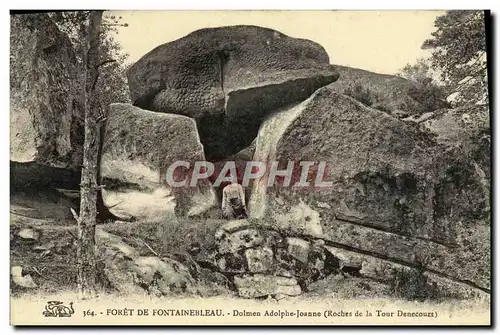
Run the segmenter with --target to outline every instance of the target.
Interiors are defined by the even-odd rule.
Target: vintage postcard
[[[411,11],[88,11],[10,12],[10,304],[12,325],[445,325],[490,326],[491,281],[491,137],[489,99],[490,12],[481,10]]]

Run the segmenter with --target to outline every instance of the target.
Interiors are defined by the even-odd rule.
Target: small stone
[[[262,297],[274,294],[277,290],[277,284],[272,276],[264,276],[257,275],[253,276],[234,276],[234,282],[238,290],[238,294],[242,297],[247,298],[251,298]]]
[[[289,254],[290,254],[298,260],[303,263],[306,264],[308,263],[308,258],[310,247],[310,243],[300,238],[288,237],[287,240],[288,249],[287,249]]]
[[[312,242],[308,257],[308,266],[309,268],[319,270],[317,271],[322,272],[324,268],[325,258],[325,244],[323,240],[316,240]]]
[[[25,229],[21,229],[18,234],[19,237],[25,240],[35,241],[39,239],[40,234],[34,230],[29,228],[23,228]]]
[[[295,275],[296,271],[296,270],[302,263],[288,253],[288,251],[284,249],[276,249],[275,256],[277,263],[277,267],[282,270],[287,271],[288,271],[294,275]]]
[[[303,292],[302,291],[299,285],[294,285],[292,286],[278,286],[276,292],[278,294],[280,294],[290,296],[296,296],[301,294]]]
[[[17,277],[22,277],[22,267],[20,266],[13,266],[11,269],[11,275]]]
[[[268,230],[263,233],[265,237],[264,240],[264,244],[267,246],[277,248],[285,248],[286,244],[285,240],[278,232],[270,230]]]
[[[153,286],[156,284],[158,289],[165,295],[172,293],[182,293],[186,292],[190,293],[196,291],[193,285],[194,281],[186,267],[182,264],[172,259],[155,257],[156,256],[148,256],[146,257],[138,257],[134,260],[135,272],[148,286]]]
[[[231,234],[219,241],[218,245],[218,249],[219,253],[223,254],[228,253],[236,253],[241,250],[257,247],[263,244],[264,240],[263,236],[258,230],[254,229],[245,229]]]
[[[317,239],[312,242],[312,248],[324,249],[325,245],[325,244],[324,240],[320,239]]]
[[[274,274],[277,276],[279,276],[289,278],[294,278],[294,276],[292,272],[291,271],[280,268],[278,268],[275,272]]]
[[[328,204],[323,202],[317,201],[316,204],[317,207],[320,208],[327,209],[331,209],[331,206]]]
[[[238,273],[238,274],[246,272],[246,258],[238,254],[225,254],[223,255],[219,255],[216,260],[217,265],[220,271],[224,273],[231,273],[233,274]]]
[[[284,205],[284,201],[282,197],[276,197],[275,199],[276,203],[283,206]]]
[[[322,238],[323,234],[323,230],[321,224],[321,215],[302,201],[286,212],[286,214],[279,214],[275,216],[276,223],[279,228],[286,231],[308,235],[319,238]]]
[[[273,253],[271,249],[267,247],[255,249],[249,249],[245,250],[245,254],[248,266],[248,270],[253,273],[261,273],[266,272],[271,270],[273,265]]]
[[[54,241],[48,241],[50,242],[40,245],[35,246],[34,245],[33,250],[38,251],[42,251],[53,250],[51,249],[55,248],[56,244]]]
[[[273,295],[273,298],[278,301],[286,298],[287,296],[287,295],[280,293],[276,293],[278,294]]]
[[[215,232],[214,236],[216,241],[219,241],[225,238],[226,234],[227,234],[226,231],[225,231],[221,229],[217,229]]]
[[[231,233],[246,229],[247,229],[253,226],[253,224],[247,220],[244,219],[240,220],[233,220],[226,223],[219,228],[229,233]]]
[[[297,285],[297,280],[294,278],[289,278],[277,276],[274,276],[275,279],[278,285],[283,286],[292,286]]]
[[[287,278],[269,275],[256,274],[251,276],[234,276],[234,282],[238,290],[238,292],[241,297],[250,298],[263,297],[280,293],[288,295],[297,295],[297,281],[292,278]]]
[[[337,248],[326,246],[325,249],[338,260],[338,267],[343,271],[347,273],[354,274],[359,273],[362,268],[363,262],[363,258],[349,255],[343,252]]]
[[[37,285],[29,274],[24,276],[22,274],[22,267],[18,266],[14,266],[11,270],[12,279],[15,284],[24,288],[35,288],[38,286]]]

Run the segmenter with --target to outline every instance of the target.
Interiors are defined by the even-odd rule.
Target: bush
[[[446,101],[446,96],[442,88],[428,81],[423,84],[418,84],[413,82],[408,92],[409,96],[421,104],[423,108],[423,110],[421,114],[432,111],[445,108],[450,108],[451,106]]]
[[[349,96],[355,99],[368,106],[372,106],[376,101],[377,103],[377,99],[372,91],[368,88],[364,88],[360,83],[356,83],[353,87],[351,85],[344,89],[344,94]]]
[[[393,277],[389,285],[390,286],[389,291],[391,295],[411,301],[436,300],[439,296],[437,288],[433,285],[429,284],[422,267],[418,268],[404,269],[393,269]]]
[[[202,221],[189,218],[178,218],[173,215],[167,217],[150,219],[146,221],[127,224],[109,224],[104,226],[106,231],[123,237],[133,246],[147,252],[148,250],[141,241],[145,242],[156,252],[162,256],[170,257],[175,254],[184,252],[194,243],[198,243],[204,248],[209,249],[215,247],[215,231],[225,220],[207,219]]]

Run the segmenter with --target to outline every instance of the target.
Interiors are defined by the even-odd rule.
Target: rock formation
[[[74,166],[81,163],[83,138],[78,138],[78,129],[84,119],[78,117],[78,99],[75,95],[76,58],[68,36],[59,30],[46,14],[11,15],[10,94],[10,160],[20,163],[34,162],[56,167]]]
[[[317,89],[336,80],[338,75],[334,67],[329,64],[329,57],[321,46],[308,40],[292,38],[274,30],[253,26],[232,26],[228,27],[201,29],[175,41],[161,45],[144,56],[129,69],[128,74],[132,103],[139,107],[160,112],[181,114],[196,118],[201,140],[204,145],[207,158],[221,159],[235,153],[249,145],[253,141],[263,117],[273,111],[289,104],[304,100]]]
[[[330,86],[319,90],[307,100],[266,120],[259,131],[254,160],[267,162],[277,160],[283,170],[289,161],[316,161],[310,171],[317,172],[317,162],[326,161],[325,182],[331,182],[330,187],[317,187],[313,178],[308,178],[311,188],[282,187],[278,181],[269,188],[264,187],[268,182],[266,175],[254,182],[249,208],[252,217],[297,227],[319,223],[323,231],[321,236],[327,244],[410,267],[423,265],[434,275],[468,284],[474,289],[489,291],[490,280],[489,274],[467,262],[467,246],[476,239],[463,237],[466,231],[487,229],[482,222],[464,219],[467,199],[481,184],[473,171],[472,163],[466,163],[413,124],[407,123],[380,111],[369,108],[349,97],[336,93]],[[481,264],[487,264],[490,256],[479,242],[476,247],[481,249]],[[458,258],[464,258],[462,267],[455,266]],[[450,213],[460,213],[451,219]]]
[[[103,274],[111,287],[121,293],[127,294],[134,293],[148,293],[152,295],[169,295],[177,293],[197,293],[195,283],[188,270],[184,265],[172,259],[153,256],[141,256],[137,250],[127,244],[119,237],[101,230],[96,230],[96,243],[98,247],[98,253],[103,262]]]
[[[183,215],[195,215],[215,205],[215,194],[209,184],[204,187],[171,187],[167,181],[167,170],[174,162],[183,161],[190,163],[190,169],[185,170],[183,176],[177,176],[181,182],[191,172],[195,161],[204,160],[203,147],[199,140],[194,119],[185,116],[147,111],[127,104],[112,104],[109,108],[103,141],[101,163],[101,173],[105,187],[102,194],[104,202],[116,216],[127,218],[133,217],[142,219],[174,212],[174,208]]]
[[[293,231],[279,230],[270,227],[260,226],[258,221],[237,220],[229,222],[221,227],[215,234],[217,246],[216,262],[220,271],[233,281],[240,296],[246,298],[290,296],[297,296],[307,289],[307,285],[311,282],[318,279],[322,276],[324,264],[324,241],[309,236],[307,241],[299,237],[294,237]]]
[[[418,115],[438,109],[447,107],[448,104],[444,101],[433,97],[426,97],[427,100],[425,104],[420,100],[425,94],[419,84],[411,82],[404,78],[392,75],[374,73],[369,71],[342,66],[336,66],[336,69],[339,73],[339,79],[330,85],[331,89],[337,92],[351,96],[358,99],[366,105],[379,110],[386,111],[398,117],[403,117],[413,115]]]
[[[12,219],[17,221],[29,218],[50,218],[57,222],[72,219],[70,208],[79,208],[72,200],[57,194],[56,188],[78,190],[80,181],[80,167],[82,163],[83,137],[83,111],[80,107],[77,86],[76,56],[68,36],[59,30],[55,23],[44,13],[11,15],[10,56],[10,183]]]

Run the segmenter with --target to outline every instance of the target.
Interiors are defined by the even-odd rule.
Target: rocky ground
[[[173,215],[168,218],[137,222],[116,222],[98,225],[96,234],[98,265],[98,280],[101,293],[121,296],[136,295],[155,297],[220,297],[286,300],[298,297],[302,299],[323,299],[327,297],[350,300],[355,299],[396,299],[438,301],[462,297],[431,293],[428,278],[414,272],[397,272],[401,277],[386,277],[376,274],[371,263],[324,244],[321,239],[307,237],[307,231],[314,233],[314,228],[307,227],[294,234],[284,233],[270,226],[259,225],[251,220],[227,221],[221,219],[177,218]],[[27,204],[25,198],[15,196],[11,209],[10,239],[11,243],[11,291],[13,296],[33,295],[42,296],[75,290],[76,281],[76,242],[77,228],[72,218],[54,217],[54,213],[61,213],[66,203],[61,206],[61,199],[50,199],[46,193],[41,201]],[[401,281],[410,281],[409,285],[402,285]],[[475,295],[483,300],[487,295]]]
[[[165,291],[153,292],[157,288],[147,287],[145,291],[133,284],[119,287],[115,283],[128,283],[115,277],[120,273],[111,273],[110,266],[100,259],[99,280],[102,292],[113,294],[153,293],[153,296],[200,296],[204,297],[219,296],[238,298],[238,294],[227,275],[223,274],[209,257],[215,246],[215,231],[227,221],[211,219],[200,220],[186,219],[182,220],[172,217],[169,222],[118,222],[99,226],[97,232],[99,249],[113,249],[113,238],[121,236],[118,248],[135,249],[132,253],[143,269],[151,265],[154,259],[162,259],[178,266],[164,268],[164,274],[170,278],[176,273],[177,281]],[[37,219],[11,213],[11,266],[14,270],[12,274],[11,289],[13,296],[21,296],[25,294],[42,296],[74,290],[76,282],[76,240],[77,228],[70,219],[51,221],[41,218]],[[388,285],[352,275],[348,273],[336,272],[315,282],[301,295],[305,298],[327,296],[350,299],[354,298],[389,297],[390,289]],[[266,298],[274,294],[270,293],[257,298]],[[15,274],[17,267],[20,267],[20,274]],[[279,300],[285,297],[273,295]]]

